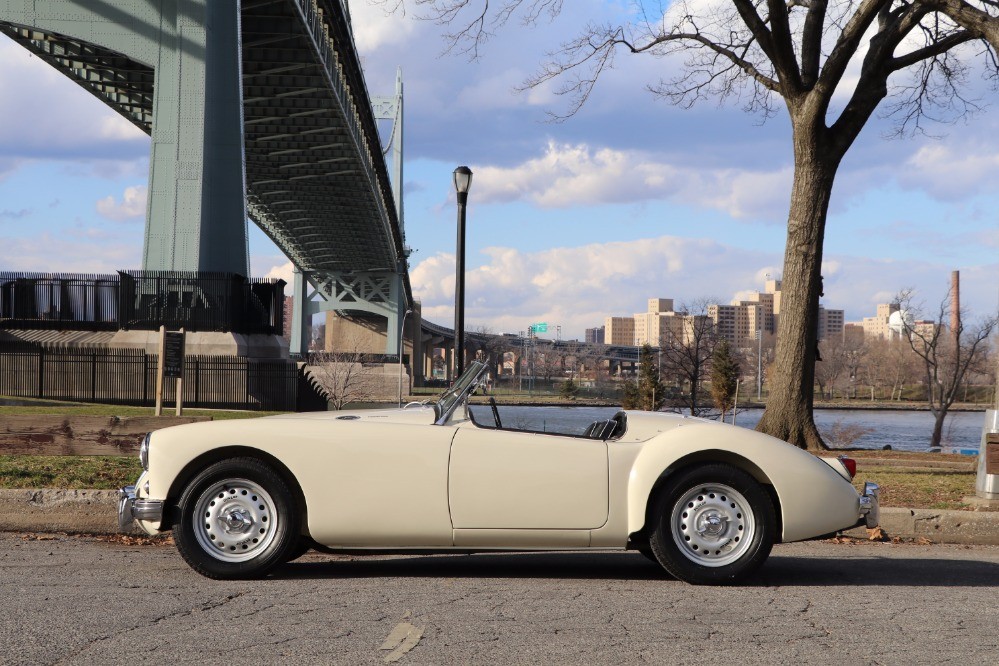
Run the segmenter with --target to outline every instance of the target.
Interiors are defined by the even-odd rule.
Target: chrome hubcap
[[[723,484],[704,484],[692,488],[682,495],[674,506],[671,516],[671,531],[673,539],[685,557],[697,564],[710,567],[720,567],[731,563],[743,556],[752,543],[755,530],[755,521],[751,506],[743,496],[731,487]]]
[[[272,543],[279,525],[273,500],[265,490],[254,482],[244,479],[228,479],[215,484],[206,489],[198,499],[192,520],[196,539],[204,551],[217,559],[227,562],[242,562],[258,556]]]

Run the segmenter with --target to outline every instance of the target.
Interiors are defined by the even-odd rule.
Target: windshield
[[[442,425],[450,416],[456,407],[471,391],[477,385],[480,378],[486,371],[486,364],[476,361],[471,363],[465,371],[455,382],[451,388],[444,392],[436,402],[435,407],[436,422]]]

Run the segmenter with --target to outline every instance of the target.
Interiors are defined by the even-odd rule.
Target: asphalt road
[[[0,664],[202,663],[209,664],[307,663],[379,664],[392,659],[401,664],[707,664],[784,663],[996,664],[999,653],[999,548],[984,546],[804,543],[777,547],[757,579],[739,588],[692,587],[665,577],[656,566],[633,553],[519,554],[347,558],[311,554],[259,582],[214,582],[192,573],[170,545],[131,546],[85,537],[0,533]]]

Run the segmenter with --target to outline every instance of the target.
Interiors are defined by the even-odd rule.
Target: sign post
[[[159,332],[159,339],[157,363],[156,392],[156,396],[155,415],[161,417],[162,413],[164,370],[165,326],[161,325]]]
[[[185,351],[185,333],[183,327],[177,332],[166,332],[164,347],[164,377],[176,378],[176,416],[182,416],[182,410],[183,375]]]
[[[157,370],[156,405],[156,416],[162,415],[163,385],[165,378],[176,378],[176,416],[182,416],[182,409],[183,375],[185,351],[185,333],[183,327],[177,332],[167,332],[164,326],[160,326],[159,362]]]

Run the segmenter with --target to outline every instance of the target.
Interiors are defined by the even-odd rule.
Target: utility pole
[[[758,342],[758,359],[757,382],[757,399],[759,403],[761,400],[762,378],[762,329],[756,329],[756,335]]]

